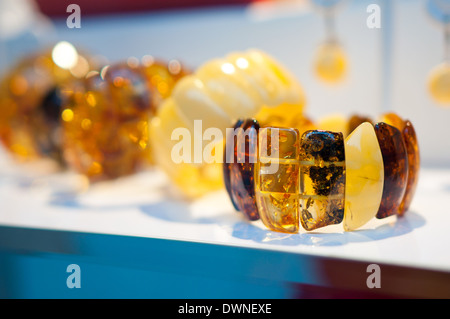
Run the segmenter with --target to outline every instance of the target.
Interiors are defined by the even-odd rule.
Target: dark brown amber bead
[[[408,158],[405,143],[401,132],[395,127],[382,122],[381,122],[374,125],[374,127],[380,147],[383,159],[384,171],[384,185],[381,203],[376,217],[380,219],[396,214],[401,215],[403,197],[404,197],[407,186],[408,176]]]
[[[224,182],[229,195],[236,210],[241,211],[250,220],[257,220],[260,218],[255,198],[255,188],[254,171],[257,158],[257,136],[259,128],[259,123],[255,120],[248,119],[246,120],[237,122],[234,127],[234,133],[227,136],[224,152],[224,161],[223,166]]]
[[[343,220],[345,199],[345,155],[343,134],[326,131],[307,131],[302,136],[300,146],[300,220],[303,227],[307,230],[311,230],[333,224],[338,224]]]
[[[400,214],[403,215],[409,208],[416,190],[419,176],[420,164],[420,156],[419,147],[416,134],[413,126],[410,121],[406,121],[402,132],[405,143],[408,156],[408,178],[407,187],[402,204]]]
[[[420,152],[417,137],[412,123],[408,120],[404,120],[395,113],[386,113],[381,117],[381,121],[393,126],[400,130],[404,140],[408,158],[408,179],[407,186],[404,197],[402,201],[399,213],[402,216],[409,208],[417,187],[420,167]]]

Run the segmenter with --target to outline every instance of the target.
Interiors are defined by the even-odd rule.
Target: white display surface
[[[164,174],[156,169],[114,181],[95,184],[88,187],[83,178],[69,172],[45,173],[43,164],[25,165],[14,163],[2,152],[0,158],[0,224],[7,226],[145,237],[228,245],[338,258],[446,271],[450,271],[450,216],[448,207],[450,195],[450,170],[424,168],[420,173],[419,185],[411,208],[403,218],[391,217],[385,221],[373,220],[359,231],[343,232],[340,225],[330,226],[319,232],[301,232],[297,234],[286,234],[269,231],[259,222],[248,222],[234,210],[225,190],[212,193],[202,198],[190,202],[182,199],[170,185]]]

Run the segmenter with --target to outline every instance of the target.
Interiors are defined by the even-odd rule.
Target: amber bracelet
[[[410,206],[417,185],[420,162],[419,148],[414,128],[410,121],[402,119],[394,113],[382,115],[382,121],[376,123],[364,122],[360,124],[344,139],[343,133],[320,130],[310,130],[301,134],[296,128],[261,127],[255,119],[239,120],[234,127],[234,136],[227,136],[224,154],[223,174],[227,191],[236,210],[241,211],[250,221],[261,219],[265,226],[274,231],[293,233],[299,232],[301,224],[304,229],[309,231],[330,225],[343,223],[343,230],[348,231],[358,229],[374,217],[381,219],[393,215],[403,216]],[[269,173],[268,166],[275,163],[277,170]],[[275,158],[272,154],[275,148],[277,154]]]

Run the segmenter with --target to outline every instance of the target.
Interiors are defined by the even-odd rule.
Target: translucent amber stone
[[[383,158],[384,172],[384,183],[382,199],[379,210],[376,216],[378,218],[384,218],[396,214],[401,215],[402,203],[407,186],[408,176],[408,157],[406,147],[401,133],[397,128],[382,122],[375,124],[375,130]]]
[[[300,220],[303,227],[307,230],[311,230],[333,224],[337,224],[342,221],[344,214],[345,180],[345,155],[343,134],[326,131],[308,131],[302,135],[300,146]]]
[[[352,231],[364,225],[371,219],[375,217],[379,209],[383,193],[384,177],[384,170],[383,159],[378,140],[373,127],[372,123],[364,123],[359,126],[346,138],[345,143],[346,178],[345,195],[345,207],[343,227],[345,231]]]
[[[303,91],[295,78],[275,60],[260,50],[250,50],[246,52],[232,53],[223,58],[213,59],[200,66],[193,74],[184,77],[176,84],[170,97],[164,100],[157,112],[157,120],[151,121],[150,135],[151,141],[159,151],[155,153],[155,160],[158,166],[162,168],[185,194],[189,196],[200,196],[207,192],[215,190],[223,186],[222,173],[222,164],[218,163],[219,174],[215,173],[217,168],[214,164],[202,163],[187,163],[177,164],[170,158],[171,150],[175,144],[171,139],[173,128],[186,128],[194,135],[194,125],[195,121],[201,120],[203,129],[216,128],[222,132],[222,136],[226,135],[226,129],[232,126],[238,118],[253,118],[263,106],[274,107],[285,103],[297,105],[303,102]],[[216,152],[223,151],[223,140],[217,144]]]
[[[395,127],[401,131],[405,144],[408,160],[408,175],[406,191],[399,209],[399,215],[403,215],[409,208],[417,187],[419,177],[420,163],[420,154],[418,142],[414,127],[409,120],[404,120],[394,113],[388,113],[381,116],[381,121],[386,122],[386,123]]]
[[[322,80],[326,82],[332,83],[336,83],[342,80],[346,74],[347,68],[347,59],[345,54],[341,47],[336,43],[326,43],[320,46],[316,54],[314,65],[317,76]]]
[[[235,133],[228,135],[226,140],[226,144],[229,149],[228,153],[224,148],[224,159],[223,168],[224,182],[229,195],[236,210],[241,211],[250,220],[259,220],[259,215],[255,197],[255,182],[254,177],[257,158],[257,140],[259,125],[257,121],[253,120],[237,121],[234,127]]]
[[[270,128],[260,128],[259,141],[259,162],[256,177],[257,190],[256,195],[257,203],[262,221],[269,229],[282,232],[294,233],[298,232],[299,226],[299,201],[298,197],[299,193],[299,153],[298,149],[299,133],[296,129],[289,129],[268,127]]]
[[[74,83],[65,89],[66,100],[62,114],[64,125],[64,155],[71,167],[94,181],[115,178],[133,173],[150,163],[150,156],[148,122],[155,112],[156,107],[152,101],[152,95],[156,94],[155,89],[146,76],[145,69],[137,65],[117,64],[103,68],[100,74],[93,75],[82,81]]]
[[[62,107],[61,86],[86,75],[93,66],[89,57],[81,54],[70,44],[66,42],[60,42],[52,48],[23,58],[5,75],[0,84],[0,139],[4,146],[20,160],[27,160],[45,157],[51,158],[63,165],[61,150],[62,137],[61,132],[61,116]]]

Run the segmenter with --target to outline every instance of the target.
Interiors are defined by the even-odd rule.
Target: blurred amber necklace
[[[439,23],[444,32],[444,57],[443,61],[431,70],[428,79],[428,89],[430,94],[434,101],[443,106],[450,107],[450,1],[446,0],[431,0],[427,2],[427,11],[435,21]]]
[[[344,79],[347,69],[347,57],[342,47],[337,38],[335,30],[335,18],[337,6],[343,1],[339,0],[314,0],[313,3],[324,16],[326,36],[324,41],[318,48],[315,54],[314,65],[315,75],[321,80],[328,83],[338,83]]]

